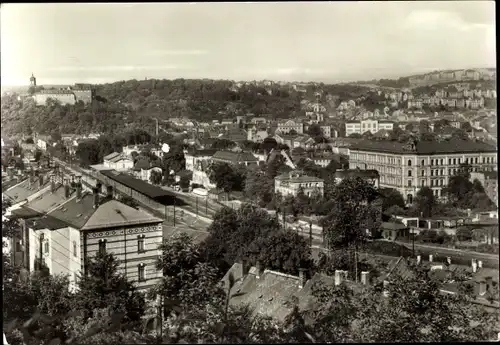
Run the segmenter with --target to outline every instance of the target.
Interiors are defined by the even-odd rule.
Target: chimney
[[[93,207],[95,208],[93,209],[97,209],[99,205],[99,193],[97,188],[93,188],[94,203]]]
[[[245,259],[241,259],[240,262],[241,268],[239,274],[240,277],[245,277],[248,273],[249,272],[249,268],[248,261]],[[239,277],[235,277],[235,279],[238,279]]]
[[[483,264],[482,260],[478,260],[477,262],[477,266],[479,270],[480,269],[483,268]]]
[[[386,280],[384,280],[383,283],[383,295],[384,297],[388,297],[389,296],[388,285],[389,287],[389,282]]]
[[[421,255],[417,255],[417,265],[420,265],[421,263]]]
[[[335,273],[335,285],[337,286],[342,284],[346,277],[345,273],[347,273],[346,271],[340,270],[336,270]]]
[[[487,290],[486,287],[486,281],[482,280],[478,282],[476,282],[476,283],[478,287],[478,295],[482,296],[483,295],[485,294]]]
[[[472,272],[475,273],[477,272],[477,260],[475,259],[473,259],[471,260],[472,264]]]
[[[109,198],[113,198],[113,187],[111,186],[107,186],[107,197]]]
[[[77,183],[76,188],[76,199],[79,200],[82,198],[82,187],[81,183]]]
[[[305,285],[307,279],[306,278],[305,269],[301,268],[299,270],[299,288],[302,289]]]
[[[362,285],[368,285],[369,281],[369,272],[365,271],[362,271],[361,274],[361,281]]]
[[[429,262],[431,262],[432,264],[433,260],[433,256],[431,253],[429,256]]]
[[[52,175],[50,176],[51,184],[51,193],[54,193],[56,189],[55,177]]]
[[[259,277],[261,277],[263,273],[262,264],[260,260],[257,260],[256,263],[256,278],[259,279],[261,278]]]
[[[493,278],[490,276],[489,276],[485,278],[486,288],[486,290],[490,289],[492,286],[493,282]]]

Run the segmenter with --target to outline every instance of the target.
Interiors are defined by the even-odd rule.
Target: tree
[[[51,137],[54,142],[58,142],[62,140],[62,137],[60,132],[58,131],[54,131],[51,133]]]
[[[351,138],[360,139],[362,138],[362,135],[358,133],[352,133],[347,137]]]
[[[468,132],[472,132],[472,127],[470,123],[471,122],[463,122],[461,125],[461,129],[468,133]]]
[[[217,162],[209,166],[209,178],[211,182],[215,184],[217,188],[227,193],[228,193],[234,190],[242,190],[243,185],[244,181],[244,177],[239,174],[230,164],[226,163],[221,163]]]
[[[252,243],[257,239],[267,237],[269,234],[277,232],[279,228],[279,224],[276,218],[269,215],[266,211],[244,203],[238,210],[233,210],[226,207],[221,209],[215,214],[213,222],[208,229],[210,235],[205,241],[204,250],[209,262],[217,262],[217,266],[232,265],[236,260],[244,258],[249,258],[251,254]]]
[[[335,188],[331,206],[332,208],[327,216],[322,219],[324,238],[329,249],[339,248],[352,252],[352,249],[356,250],[359,246],[365,242],[368,234],[377,235],[380,225],[380,208],[374,203],[378,196],[377,192],[372,185],[361,178],[357,177],[342,180]]]
[[[311,124],[308,129],[307,132],[307,134],[311,136],[312,138],[321,137],[323,136],[323,132],[322,131],[320,125],[316,124]]]
[[[423,342],[450,342],[470,340],[491,339],[495,332],[495,315],[484,311],[482,307],[471,303],[473,298],[464,283],[464,278],[456,275],[452,277],[458,284],[458,294],[445,294],[439,291],[441,283],[433,273],[428,269],[410,266],[411,275],[404,277],[396,275],[389,280],[386,298],[380,298],[378,294],[368,294],[359,302],[363,307],[360,311],[368,316],[361,319],[360,329],[365,330],[359,333],[358,342],[375,342],[379,341],[400,342],[418,341]]]
[[[217,269],[205,261],[200,253],[199,245],[195,244],[191,237],[183,233],[168,238],[161,246],[162,254],[157,263],[157,269],[163,271],[163,277],[161,283],[151,291],[152,297],[161,294],[168,300],[178,300],[182,309],[194,310],[205,307],[208,302],[223,301],[224,297],[224,291],[217,287],[221,277]]]
[[[288,134],[289,135],[293,135],[291,136],[296,135],[298,134],[296,130],[293,129],[289,131]]]
[[[189,188],[191,180],[190,176],[186,174],[185,174],[180,177],[180,179],[179,184],[180,188],[185,189]]]
[[[462,129],[456,129],[452,134],[452,139],[465,140],[469,140],[469,138],[466,131]]]
[[[236,145],[236,143],[230,140],[226,139],[216,138],[212,144],[212,146],[211,144],[212,149],[221,150],[226,150],[234,148]]]
[[[261,145],[262,150],[267,153],[276,148],[278,144],[277,143],[275,139],[271,137],[266,137],[263,141]]]
[[[251,244],[250,253],[255,253],[250,255],[250,261],[255,263],[258,259],[265,268],[276,270],[290,274],[298,275],[299,269],[312,270],[313,266],[313,261],[311,257],[311,250],[307,241],[303,236],[295,232],[281,230],[273,233],[266,237],[258,238]]]
[[[93,140],[91,141],[87,141],[79,143],[78,147],[75,153],[79,160],[81,166],[88,167],[89,165],[98,164],[101,160],[100,146],[97,140]]]
[[[462,226],[457,229],[456,236],[459,241],[468,241],[472,240],[473,236],[473,232],[470,227],[466,226]]]
[[[419,125],[419,133],[422,134],[426,133],[430,133],[430,125],[429,121],[425,120],[420,120]]]
[[[387,210],[393,206],[397,206],[401,208],[405,208],[405,203],[404,198],[401,193],[397,190],[392,188],[382,188],[381,187],[380,192],[383,198],[382,210],[384,211]]]
[[[162,179],[162,174],[160,171],[152,170],[150,176],[150,182],[155,185],[159,185],[161,183]]]
[[[43,154],[42,151],[37,149],[35,152],[34,157],[35,161],[38,162],[39,162]]]
[[[113,254],[97,252],[96,256],[88,260],[87,265],[87,272],[83,273],[79,279],[78,284],[78,291],[74,298],[73,303],[76,308],[84,312],[84,315],[90,316],[97,309],[108,309],[114,312],[124,313],[123,326],[132,328],[139,327],[141,323],[141,318],[144,314],[145,300],[143,294],[137,291],[133,284],[123,274],[119,273],[119,267],[120,263]]]
[[[274,180],[274,178],[280,174],[290,171],[291,169],[290,167],[286,165],[285,159],[282,154],[278,154],[273,158],[275,159],[271,159],[267,162],[266,169],[266,173],[268,177],[269,178]]]
[[[416,206],[421,217],[427,218],[432,216],[436,202],[434,194],[432,190],[428,187],[422,187],[417,193],[415,201],[416,202]]]
[[[256,202],[262,207],[264,207],[272,201],[274,194],[274,181],[268,178],[264,172],[256,168],[252,169],[249,169],[246,174],[245,185],[244,191],[246,196],[252,200]]]

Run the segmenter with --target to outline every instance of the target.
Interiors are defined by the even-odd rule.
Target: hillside
[[[43,134],[50,134],[56,131],[63,133],[116,132],[122,130],[129,125],[144,126],[153,129],[154,122],[152,118],[165,119],[185,116],[195,120],[208,121],[215,119],[232,118],[249,113],[274,118],[289,118],[303,113],[300,104],[303,99],[313,101],[315,92],[321,89],[325,101],[328,95],[334,95],[337,102],[359,97],[367,92],[368,88],[355,85],[342,85],[306,84],[300,92],[295,90],[292,85],[259,86],[252,84],[221,80],[187,80],[183,79],[169,80],[150,79],[140,81],[132,80],[96,85],[96,100],[90,105],[79,104],[73,105],[61,105],[56,102],[51,102],[46,106],[38,106],[30,99],[18,102],[16,94],[2,97],[2,113],[1,122],[3,130],[7,133],[29,133],[34,130]]]

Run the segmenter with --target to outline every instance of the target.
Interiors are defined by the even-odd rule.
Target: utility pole
[[[174,207],[173,211],[174,209],[173,220],[173,226],[175,227],[176,210],[175,206],[176,208],[176,198],[174,195]]]

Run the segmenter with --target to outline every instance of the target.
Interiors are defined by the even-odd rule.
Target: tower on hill
[[[36,78],[32,72],[32,76],[30,78],[30,86],[32,86],[36,87]]]

